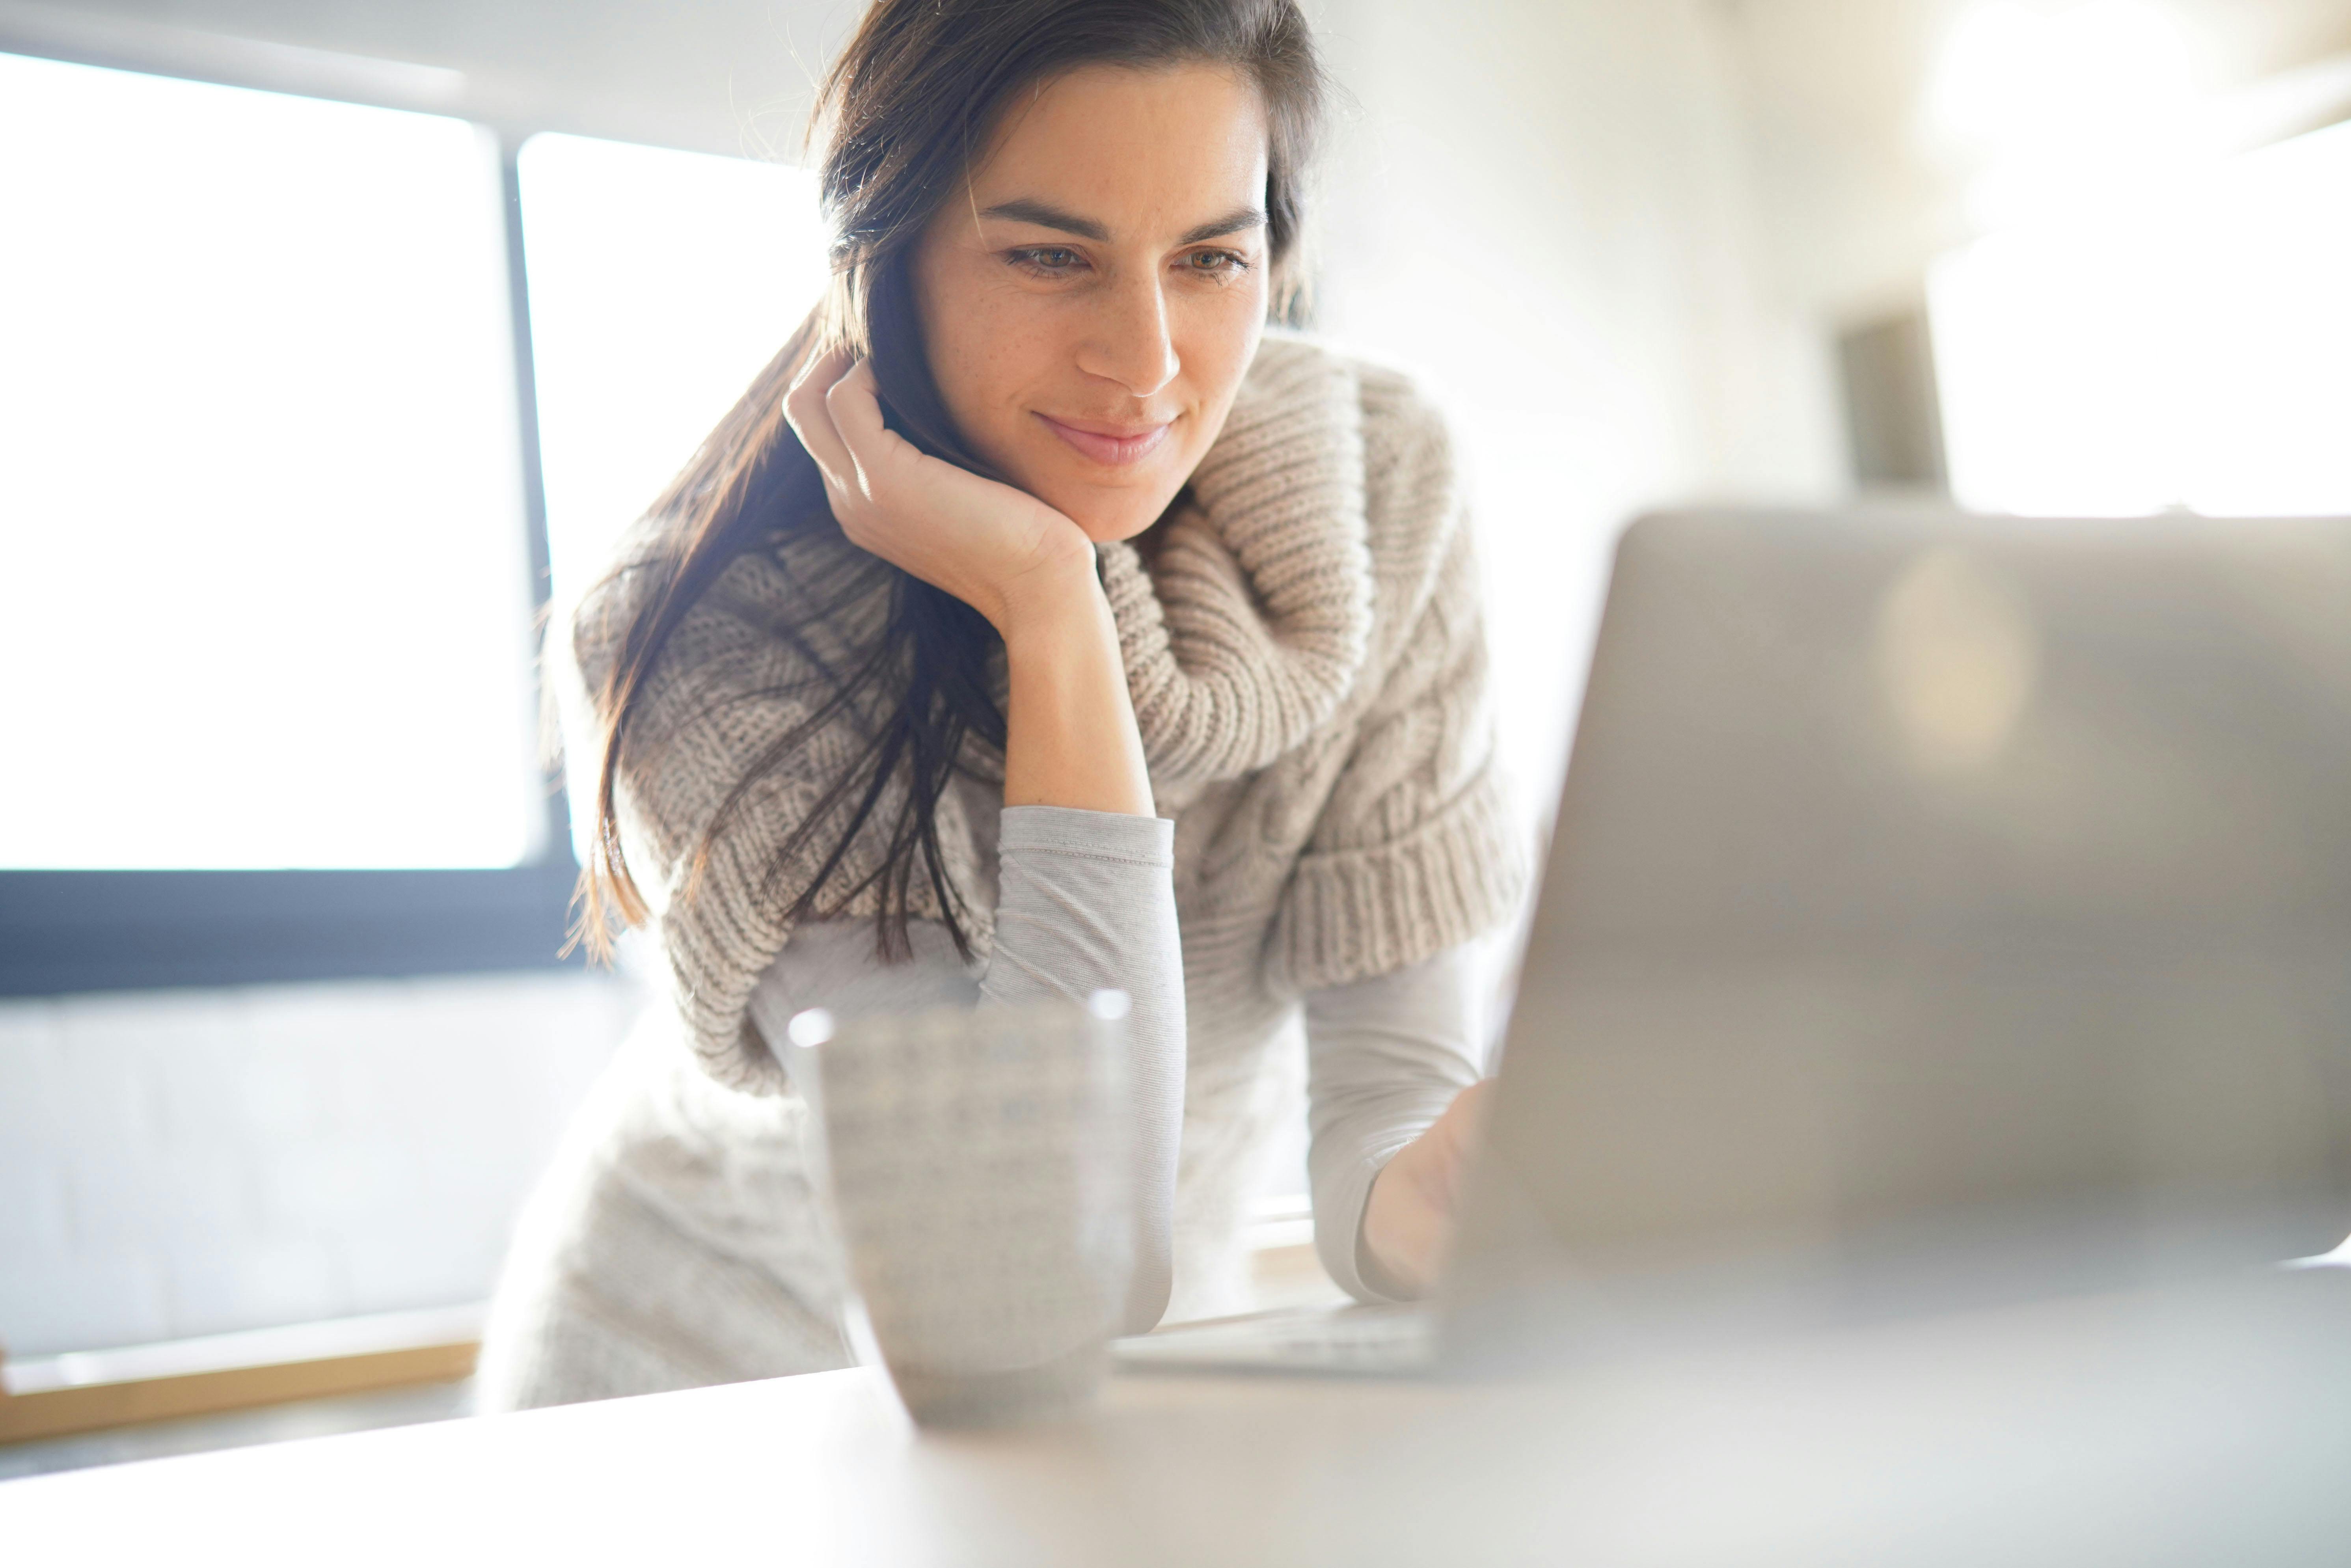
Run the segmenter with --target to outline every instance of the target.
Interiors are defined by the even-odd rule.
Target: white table
[[[2079,1299],[1777,1343],[1615,1361],[1536,1384],[1476,1385],[1234,1377],[1122,1376],[1088,1420],[984,1435],[915,1433],[877,1374],[859,1370],[44,1477],[0,1485],[0,1562],[31,1563],[507,1563],[1237,1564],[1241,1563],[1996,1564],[2351,1564],[2351,1277],[2318,1270],[2185,1293]]]

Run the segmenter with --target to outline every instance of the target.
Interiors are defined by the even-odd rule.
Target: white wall
[[[1746,128],[1723,8],[1708,0],[1487,0],[1472,6],[1413,0],[1330,0],[1319,16],[1332,67],[1355,102],[1343,110],[1322,213],[1322,329],[1422,373],[1450,407],[1477,485],[1505,743],[1531,810],[1549,811],[1615,529],[1643,507],[1699,498],[1798,498],[1836,492],[1844,462],[1822,331],[1762,277]]]
[[[552,973],[86,997],[0,1002],[0,1341],[16,1356],[101,1348],[370,1312],[483,1301],[487,1297],[515,1211],[564,1124],[633,1014],[635,991],[613,977]]]

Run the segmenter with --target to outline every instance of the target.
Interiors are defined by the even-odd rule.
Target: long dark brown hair
[[[914,245],[945,202],[962,191],[971,164],[1012,95],[1087,64],[1150,68],[1206,62],[1248,72],[1267,109],[1270,140],[1266,206],[1275,313],[1289,316],[1299,296],[1302,184],[1322,108],[1323,87],[1309,29],[1294,0],[876,0],[820,85],[810,139],[821,151],[820,197],[831,232],[832,283],[826,299],[783,347],[652,507],[643,549],[615,570],[632,579],[615,659],[595,696],[603,722],[592,849],[581,879],[581,937],[602,952],[612,915],[641,925],[648,910],[623,859],[614,787],[641,707],[651,674],[684,618],[737,558],[815,530],[838,531],[814,464],[784,421],[782,401],[808,352],[843,345],[870,359],[889,423],[925,452],[987,475],[954,428],[926,363],[912,289]],[[878,888],[877,940],[884,957],[904,956],[916,877],[928,885],[959,950],[969,951],[960,897],[944,870],[935,821],[938,800],[956,770],[1000,763],[1006,725],[990,686],[997,633],[969,605],[876,558],[862,558],[829,584],[799,583],[814,618],[837,613],[877,591],[888,594],[883,628],[847,665],[818,659],[810,640],[789,626],[775,627],[820,668],[824,695],[804,719],[772,741],[731,788],[695,853],[690,890],[715,839],[749,797],[809,737],[847,714],[865,731],[862,752],[834,778],[770,861],[769,892],[790,921],[829,918]],[[853,881],[842,873],[860,834],[883,834],[875,868]],[[799,886],[785,883],[786,869],[820,844],[817,871]]]

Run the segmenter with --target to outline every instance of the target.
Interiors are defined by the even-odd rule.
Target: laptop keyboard
[[[1116,1365],[1126,1371],[1245,1371],[1393,1375],[1420,1370],[1427,1364],[1434,1348],[1434,1321],[1429,1310],[1417,1304],[1291,1310],[1182,1325],[1117,1342],[1113,1350]]]

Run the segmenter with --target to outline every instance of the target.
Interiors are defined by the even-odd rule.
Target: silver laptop
[[[1523,1365],[1675,1322],[1779,1322],[1951,1309],[2324,1253],[2351,1230],[2351,520],[2017,521],[1936,514],[1698,512],[1645,517],[1621,541],[1481,1153],[1435,1310],[1362,1309],[1176,1329],[1121,1346],[1124,1365],[1351,1370]]]

